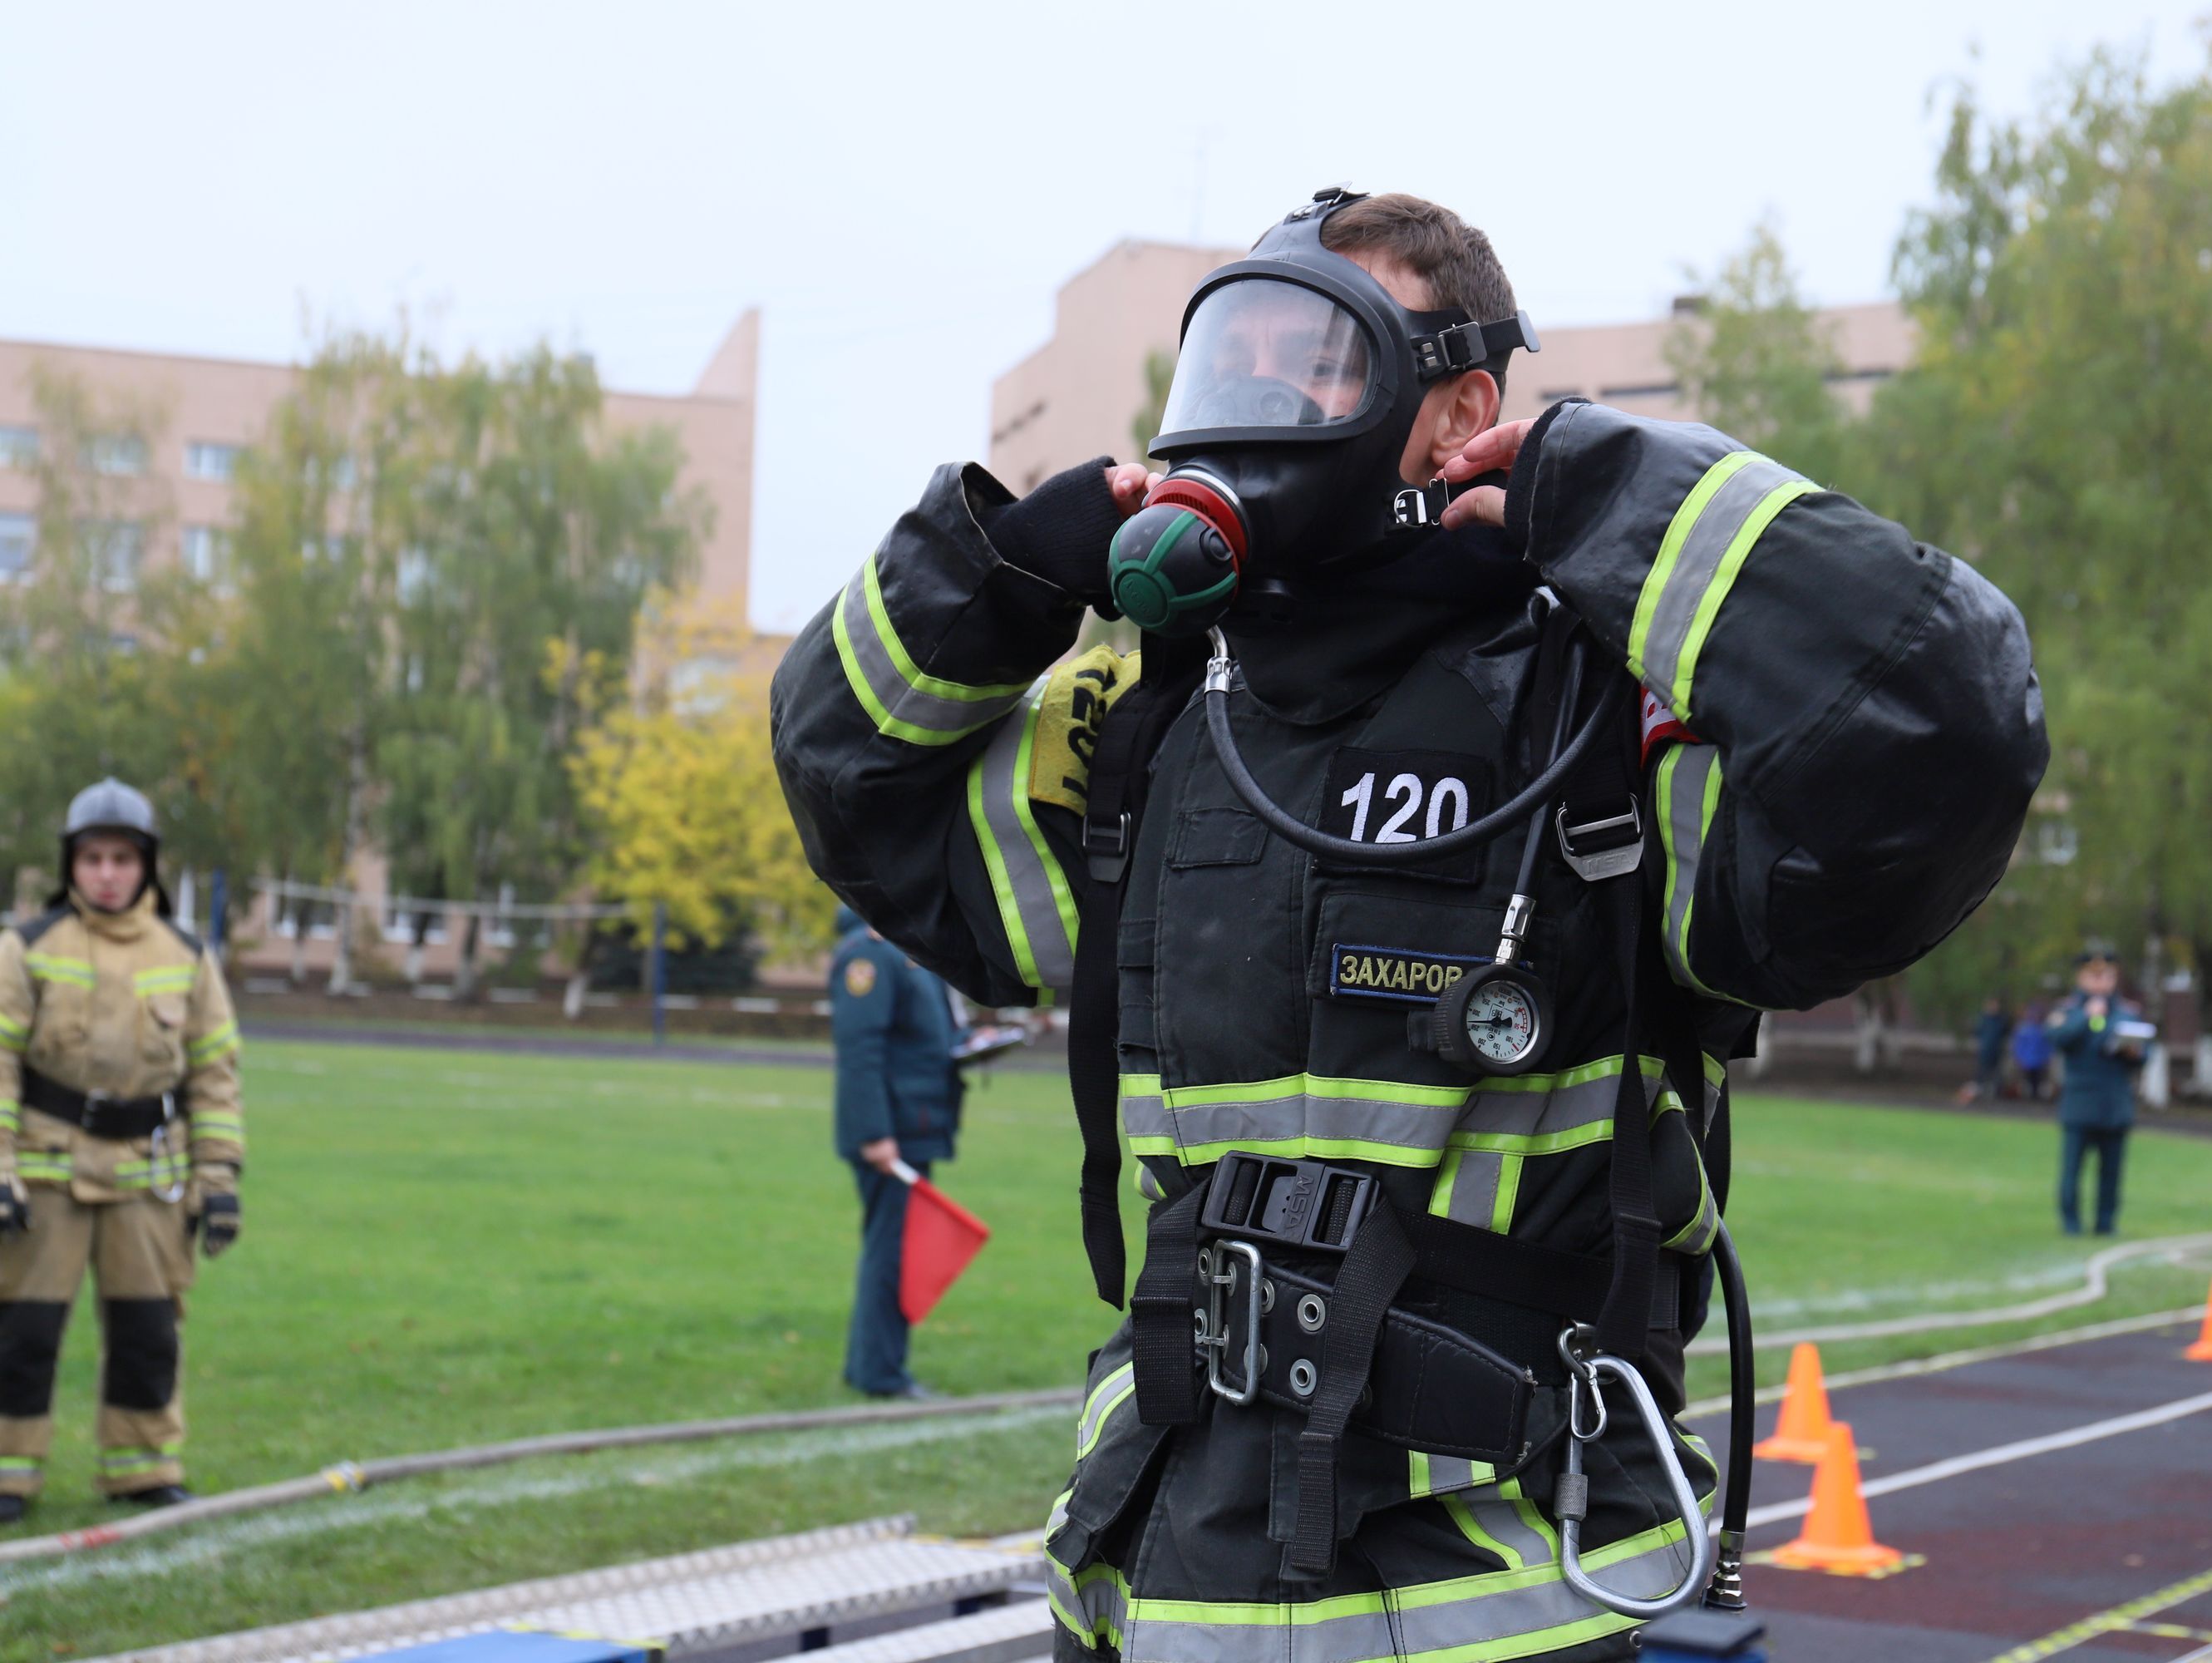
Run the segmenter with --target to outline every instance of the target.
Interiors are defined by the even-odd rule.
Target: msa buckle
[[[1124,809],[1115,820],[1096,820],[1086,816],[1082,824],[1081,840],[1089,876],[1093,881],[1110,885],[1119,883],[1128,862],[1130,851],[1131,815]]]
[[[1218,1163],[1200,1215],[1200,1230],[1214,1235],[1255,1241],[1289,1250],[1345,1253],[1376,1194],[1374,1179],[1311,1160],[1284,1160],[1232,1150]]]
[[[1418,378],[1424,382],[1469,369],[1503,362],[1516,348],[1533,353],[1541,350],[1537,332],[1524,309],[1509,318],[1480,324],[1471,322],[1440,329],[1435,334],[1418,337],[1412,342]]]
[[[1626,875],[1638,868],[1643,855],[1643,832],[1639,806],[1632,796],[1626,801],[1626,812],[1570,824],[1571,806],[1562,803],[1554,818],[1560,851],[1571,868],[1586,882],[1596,882]]]

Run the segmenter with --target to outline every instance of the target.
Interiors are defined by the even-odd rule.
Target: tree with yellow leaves
[[[648,679],[632,699],[600,713],[580,736],[568,764],[592,849],[588,874],[595,891],[629,907],[639,929],[648,929],[655,901],[666,905],[671,947],[715,947],[739,931],[750,931],[773,951],[798,952],[827,944],[835,900],[807,868],[769,758],[765,656],[742,626],[694,608],[673,612],[662,606],[641,645],[640,663]]]

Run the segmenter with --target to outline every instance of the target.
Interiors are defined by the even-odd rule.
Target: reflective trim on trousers
[[[1015,707],[1025,688],[1018,684],[968,685],[923,673],[902,643],[884,608],[873,556],[848,586],[832,613],[832,635],[850,686],[882,734],[924,746],[949,744],[989,724]]]
[[[1782,509],[1817,486],[1756,452],[1739,451],[1724,457],[1711,467],[1679,507],[1643,585],[1631,628],[1628,655],[1631,669],[1682,720],[1689,722],[1695,666],[1717,614],[1755,542]]]
[[[1209,1164],[1233,1148],[1276,1154],[1360,1160],[1407,1167],[1437,1167],[1449,1148],[1525,1157],[1560,1152],[1608,1138],[1621,1057],[1614,1056],[1554,1074],[1448,1087],[1299,1075],[1256,1082],[1164,1087],[1158,1075],[1125,1075],[1121,1081],[1122,1119],[1133,1153],[1174,1155],[1185,1165]],[[1641,1071],[1655,1081],[1663,1069],[1658,1058],[1644,1057]],[[1670,1091],[1662,1093],[1660,1107],[1679,1106]]]
[[[1474,1663],[1560,1649],[1626,1629],[1633,1620],[1594,1608],[1565,1582],[1556,1562],[1377,1593],[1281,1604],[1227,1604],[1130,1598],[1123,1626],[1123,1663],[1370,1663],[1400,1658],[1412,1663]],[[1612,1587],[1636,1597],[1656,1597],[1678,1583],[1689,1562],[1679,1521],[1585,1553],[1583,1563]]]
[[[967,798],[972,829],[994,886],[1000,917],[1018,972],[1025,984],[1042,991],[1065,992],[1072,984],[1078,917],[1074,900],[1063,870],[1036,824],[1029,794],[1030,763],[1044,683],[1041,679],[1020,720],[1006,722],[969,769]]]
[[[1092,1650],[1102,1643],[1119,1650],[1123,1648],[1129,1597],[1127,1581],[1118,1568],[1104,1563],[1092,1565],[1078,1573],[1071,1573],[1051,1556],[1048,1546],[1045,1556],[1047,1599],[1058,1622],[1083,1646]]]
[[[1124,1363],[1109,1374],[1090,1394],[1079,1417],[1077,1434],[1077,1458],[1079,1462],[1095,1448],[1115,1411],[1135,1394],[1134,1362]]]

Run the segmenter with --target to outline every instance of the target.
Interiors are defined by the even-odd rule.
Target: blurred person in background
[[[52,1386],[65,1323],[88,1264],[98,1289],[102,1353],[97,1488],[106,1498],[160,1507],[184,1501],[179,1326],[196,1237],[211,1258],[237,1239],[243,1143],[236,1020],[216,958],[174,921],[157,872],[160,833],[149,801],[112,777],[80,792],[65,815],[60,856],[65,881],[41,917],[0,933],[0,1524],[21,1520],[40,1488],[51,1441]]]
[[[896,1172],[901,1164],[926,1178],[933,1163],[951,1159],[964,1086],[953,1060],[962,1032],[946,985],[871,929],[850,907],[840,907],[830,985],[836,1065],[835,1139],[837,1154],[852,1166],[862,1206],[861,1247],[843,1376],[848,1385],[875,1398],[921,1398],[933,1395],[907,1371],[908,1326],[898,1301],[908,1183]]]
[[[1996,1101],[2001,1087],[2007,1044],[2013,1025],[2002,996],[1993,994],[1985,1000],[1974,1027],[1976,1068],[1974,1080],[1959,1091],[1959,1102]]]
[[[2118,996],[2119,971],[2116,953],[2109,945],[2093,941],[2076,959],[2076,992],[2049,1018],[2049,1039],[2065,1061],[2059,1099],[2062,1148],[2058,1201],[2063,1227],[2067,1234],[2080,1234],[2079,1185],[2086,1156],[2094,1149],[2099,1163],[2094,1234],[2106,1237],[2116,1233],[2126,1139],[2134,1119],[2136,1081],[2143,1065],[2150,1030],[2139,1007]]]
[[[2033,1001],[2026,1007],[2012,1033],[2013,1061],[2019,1072],[2021,1094],[2030,1101],[2043,1101],[2049,1094],[2049,1068],[2053,1053],[2047,1008],[2039,1001]]]

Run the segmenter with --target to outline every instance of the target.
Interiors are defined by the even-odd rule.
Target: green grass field
[[[830,1154],[825,1071],[671,1060],[586,1061],[267,1041],[250,1051],[247,1232],[234,1254],[204,1269],[187,1324],[191,1479],[204,1491],[258,1483],[356,1459],[551,1432],[851,1401],[837,1380],[857,1217],[849,1173]],[[395,1485],[58,1560],[0,1567],[0,1663],[74,1657],[900,1510],[945,1532],[1009,1531],[1038,1521],[1073,1453],[1064,1415],[1033,1413],[550,1460]],[[1790,1325],[2006,1303],[2073,1283],[2088,1247],[2057,1236],[2049,1195],[2057,1138],[2042,1124],[1757,1098],[1739,1103],[1734,1226],[1763,1308]],[[1006,1072],[972,1093],[963,1158],[940,1175],[997,1233],[981,1260],[916,1337],[916,1372],[947,1393],[1072,1386],[1113,1319],[1088,1291],[1073,1207],[1079,1142],[1056,1076]],[[74,1323],[57,1399],[61,1427],[46,1498],[18,1534],[84,1526],[114,1515],[90,1496],[95,1333],[88,1306]],[[2136,1237],[2212,1228],[2212,1142],[2147,1132],[2135,1142],[2125,1226]],[[2203,1267],[2124,1267],[2111,1300],[2045,1326],[2183,1305],[2203,1294]],[[1987,1330],[1827,1349],[1835,1369],[1996,1337]],[[1718,1390],[1719,1368],[1700,1362],[1692,1392]]]

